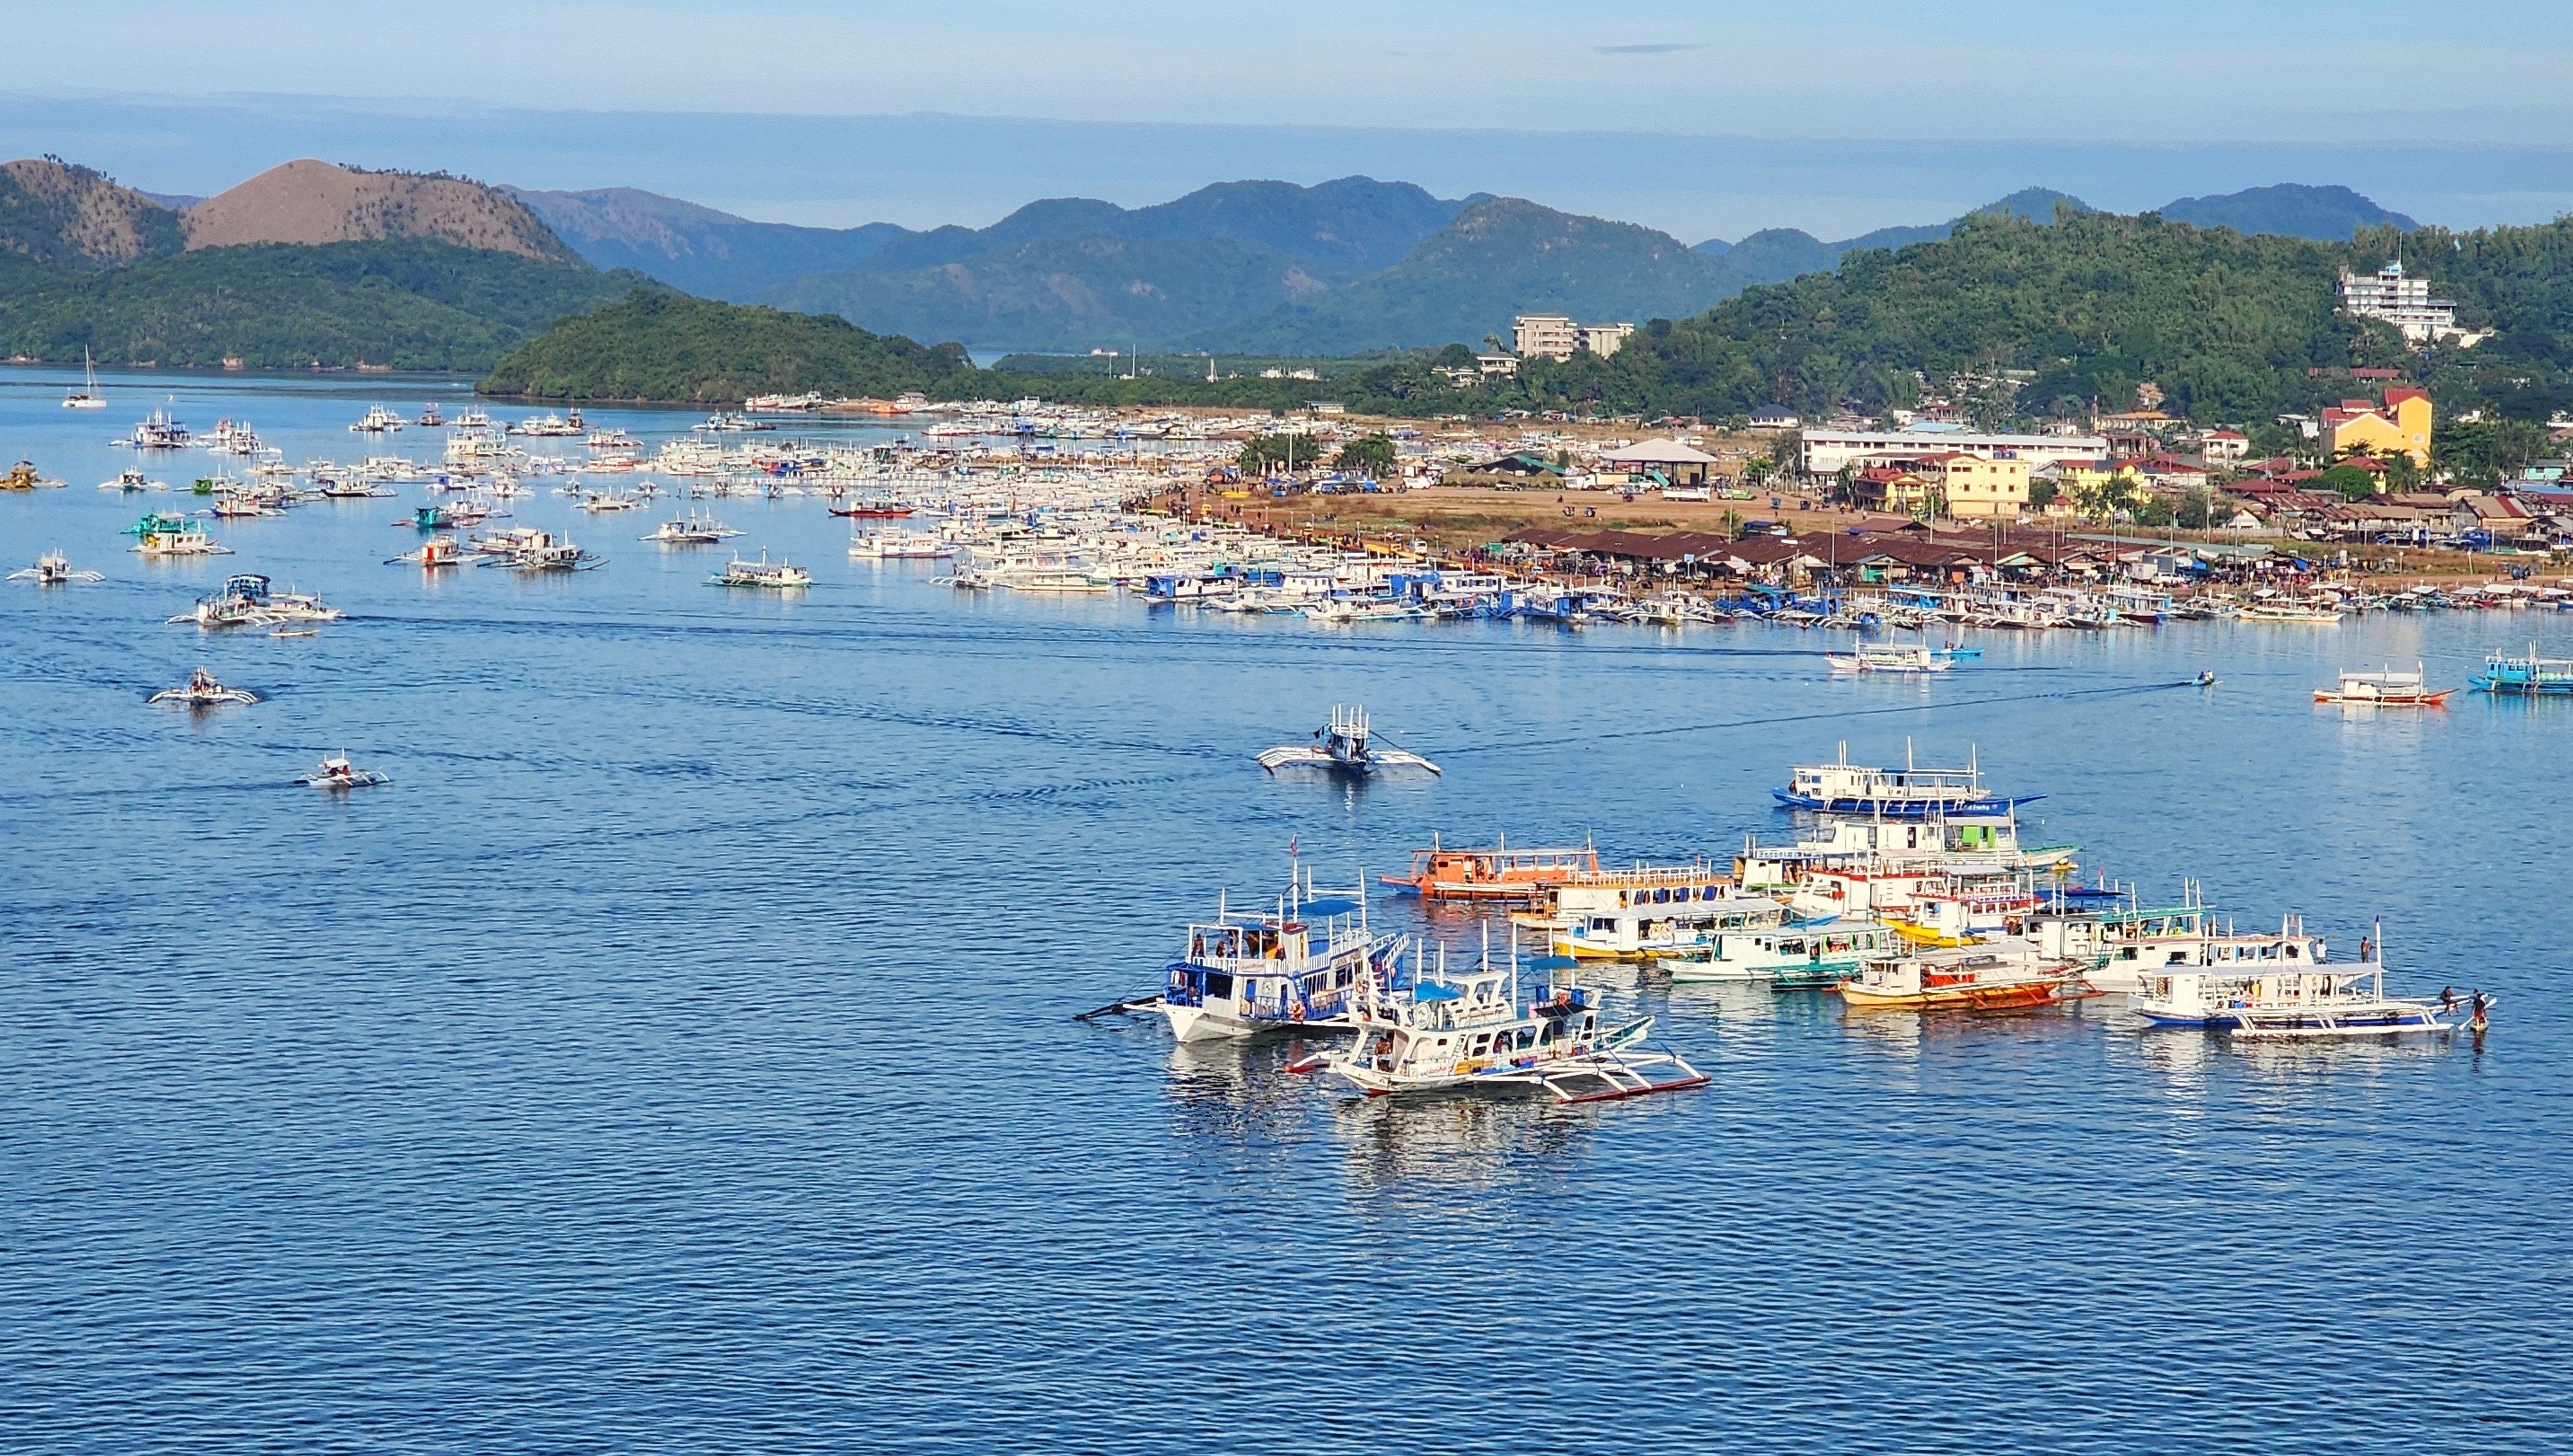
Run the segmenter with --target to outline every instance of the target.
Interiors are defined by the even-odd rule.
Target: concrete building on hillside
[[[1630,323],[1579,325],[1570,316],[1542,314],[1517,316],[1513,323],[1513,352],[1521,358],[1548,358],[1559,362],[1568,360],[1583,350],[1603,358],[1615,356],[1635,330]]]
[[[2431,298],[2428,280],[2407,277],[2399,260],[2391,262],[2373,276],[2361,276],[2342,269],[2339,274],[2338,289],[2342,308],[2350,317],[2379,320],[2394,326],[2408,343],[2419,347],[2450,338],[2469,348],[2489,336],[2457,326],[2455,306],[2451,301]]]

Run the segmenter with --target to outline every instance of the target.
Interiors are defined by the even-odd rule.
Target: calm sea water
[[[0,564],[60,545],[107,584],[0,591],[0,1443],[17,1450],[571,1451],[2067,1451],[2561,1450],[2566,1439],[2566,816],[2573,705],[2461,698],[2436,715],[2343,716],[2306,699],[2338,666],[2418,661],[2452,684],[2493,644],[2573,649],[2555,615],[2445,615],[2321,629],[2203,625],[1992,643],[1986,659],[1930,685],[1828,682],[1818,636],[1762,627],[1560,633],[1500,625],[1344,631],[935,589],[927,564],[854,564],[818,500],[713,502],[746,537],[814,566],[816,587],[784,602],[702,585],[721,553],[643,546],[648,511],[590,520],[538,486],[517,510],[610,556],[601,571],[550,580],[387,566],[417,492],[215,526],[238,556],[154,565],[116,532],[156,498],[93,490],[131,458],[102,444],[170,391],[191,426],[244,415],[294,458],[368,453],[347,421],[451,384],[110,378],[110,411],[61,411],[59,373],[0,375],[0,456],[30,455],[71,489],[0,499]],[[2167,893],[2191,875],[2247,925],[2298,910],[2347,952],[2379,914],[2403,982],[2501,995],[2484,1043],[2259,1050],[2137,1027],[2119,1010],[1927,1021],[1743,988],[1634,988],[1714,1082],[1705,1092],[1574,1110],[1510,1099],[1354,1103],[1280,1069],[1292,1045],[1176,1050],[1159,1026],[1077,1026],[1070,1014],[1152,987],[1189,916],[1281,884],[1291,838],[1325,881],[1390,870],[1432,834],[1674,858],[1785,830],[1766,793],[1795,760],[1901,756],[1908,737],[1928,762],[1974,751],[2093,867]],[[1269,779],[1249,759],[1347,701],[1447,765],[1444,780],[1353,788]],[[162,624],[237,568],[324,593],[358,617],[296,641]],[[195,718],[142,705],[200,661],[270,700]],[[289,781],[343,746],[395,784],[335,799]],[[1444,917],[1424,930],[1468,947],[1478,923]],[[602,414],[664,436],[687,416]],[[148,462],[184,482],[203,453]]]

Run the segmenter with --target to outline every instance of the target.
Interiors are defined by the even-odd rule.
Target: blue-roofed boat
[[[1356,989],[1376,978],[1389,987],[1398,976],[1405,939],[1372,931],[1362,891],[1317,893],[1309,880],[1290,875],[1289,888],[1268,909],[1249,914],[1234,911],[1222,899],[1215,919],[1188,926],[1185,957],[1166,966],[1164,990],[1158,1000],[1137,1008],[1163,1014],[1181,1042],[1250,1037],[1268,1031],[1345,1029]]]
[[[2527,656],[2515,658],[2497,652],[2488,653],[2484,672],[2468,679],[2474,690],[2501,695],[2520,695],[2525,696],[2573,694],[2573,659],[2549,659],[2538,656],[2533,642]]]
[[[1781,804],[1791,808],[1902,819],[1926,817],[1935,814],[1966,816],[2002,814],[2017,806],[2045,796],[2001,796],[1984,789],[1974,758],[1963,769],[1922,769],[1913,764],[1908,743],[1906,766],[1898,769],[1851,765],[1843,742],[1837,762],[1793,767],[1789,786],[1772,791]]]

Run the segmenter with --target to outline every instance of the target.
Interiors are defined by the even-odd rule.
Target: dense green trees
[[[600,274],[583,263],[545,260],[425,240],[398,240],[313,246],[271,245],[209,249],[107,270],[76,269],[0,254],[0,353],[76,363],[86,346],[100,362],[211,367],[232,357],[257,369],[377,364],[407,368],[475,369],[487,367],[507,349],[563,317],[606,302],[631,287],[635,279]]]
[[[618,303],[561,324],[503,358],[477,386],[484,392],[550,399],[617,399],[727,403],[758,393],[818,391],[833,395],[888,397],[907,389],[980,394],[985,378],[954,343],[926,348],[906,339],[869,334],[839,318],[708,302],[653,287],[636,289]]]

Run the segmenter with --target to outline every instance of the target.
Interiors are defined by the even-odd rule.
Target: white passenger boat
[[[709,578],[710,585],[779,589],[811,586],[813,579],[808,571],[783,560],[770,562],[764,547],[761,556],[756,562],[736,556],[727,566]]]
[[[223,685],[202,665],[193,672],[188,682],[180,687],[165,689],[152,695],[146,700],[148,704],[172,704],[196,708],[208,708],[228,704],[246,704],[259,702],[259,696],[251,691]]]
[[[1562,1103],[1601,1100],[1704,1087],[1711,1080],[1676,1054],[1641,1048],[1654,1020],[1648,1016],[1618,1023],[1604,1022],[1599,992],[1573,984],[1539,985],[1531,999],[1521,1002],[1516,966],[1493,966],[1487,957],[1477,969],[1461,974],[1420,970],[1408,986],[1365,985],[1349,1012],[1356,1039],[1349,1048],[1288,1070],[1320,1070],[1369,1096],[1446,1092],[1545,1090]]]
[[[2468,1011],[2475,1030],[2479,1030],[2494,999],[2479,992],[2466,1004],[2391,998],[2384,991],[2382,961],[2368,963],[2358,975],[2309,972],[2256,981],[2228,1012],[2230,1024],[2220,1024],[2232,1037],[2258,1040],[2379,1038],[2450,1032],[2461,1009]]]
[[[8,574],[8,580],[27,580],[41,586],[72,584],[93,584],[106,580],[101,572],[73,568],[67,557],[59,551],[50,551],[40,556],[36,564]]]
[[[191,441],[190,431],[164,408],[157,408],[143,421],[139,422],[128,436],[113,443],[139,449],[178,449],[186,447]]]
[[[1944,672],[1953,668],[1956,662],[1923,644],[1860,643],[1849,655],[1827,654],[1826,659],[1832,672],[1839,674],[1879,673],[1916,674]]]
[[[326,757],[317,768],[297,781],[309,787],[328,790],[346,790],[362,787],[378,786],[390,783],[390,776],[378,771],[355,768],[345,751],[339,755]]]
[[[1161,996],[1136,1008],[1166,1017],[1179,1042],[1248,1037],[1269,1030],[1345,1029],[1354,996],[1375,977],[1390,983],[1397,973],[1406,943],[1400,937],[1376,935],[1370,927],[1362,892],[1316,893],[1309,879],[1290,874],[1289,889],[1269,909],[1252,913],[1234,912],[1221,897],[1216,918],[1188,926],[1185,957],[1166,966]]]
[[[140,468],[128,468],[121,471],[117,479],[101,482],[97,488],[104,490],[113,490],[128,493],[147,490],[167,491],[169,487],[166,482],[151,478]]]
[[[397,412],[380,403],[371,406],[361,420],[349,426],[352,432],[373,433],[386,433],[397,432],[404,428],[407,421]]]

